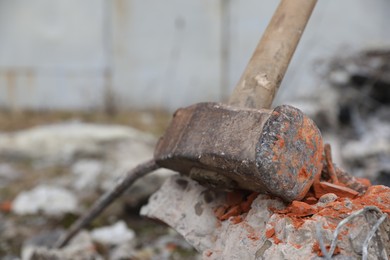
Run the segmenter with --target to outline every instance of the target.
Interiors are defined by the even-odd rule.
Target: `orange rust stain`
[[[311,219],[312,216],[322,216],[327,217],[328,225],[323,228],[334,230],[340,221],[353,212],[361,209],[367,206],[372,205],[378,207],[382,212],[390,214],[390,188],[385,186],[380,185],[378,186],[371,186],[364,195],[352,198],[348,198],[349,194],[347,193],[339,193],[339,199],[329,203],[323,207],[316,207],[301,201],[294,201],[283,210],[280,210],[269,208],[281,217],[287,217],[291,219],[293,225],[297,229],[304,224],[306,220]],[[273,230],[267,231],[269,236],[272,234]],[[346,233],[342,233],[344,236]]]
[[[292,219],[292,225],[293,225],[295,229],[299,229],[305,222],[305,219],[301,217],[291,216],[290,217],[291,221]]]
[[[292,244],[292,246],[293,246],[297,249],[301,249],[302,247],[302,245],[298,244]]]
[[[324,256],[322,251],[318,242],[315,242],[312,247],[312,252],[316,253],[319,257],[323,257]],[[341,251],[339,247],[337,245],[334,251],[333,255],[337,255],[341,253]],[[325,247],[329,252],[330,248],[330,245],[328,245],[326,246]]]
[[[291,213],[295,216],[302,217],[315,214],[315,212],[316,212],[312,206],[304,202],[298,201],[293,201],[290,207],[291,207]]]
[[[355,177],[356,181],[357,181],[363,185],[367,187],[368,187],[372,186],[371,182],[369,182],[371,181],[365,178],[361,178]]]
[[[309,119],[305,117],[303,121],[303,125],[304,127],[300,129],[299,134],[302,139],[304,139],[306,144],[309,149],[313,151],[317,149],[321,149],[320,151],[322,151],[322,140],[321,137],[320,138],[315,130],[315,128],[311,127],[312,123]],[[311,140],[314,139],[315,139],[315,144],[321,144],[321,147],[315,147],[315,146]]]
[[[257,233],[251,232],[253,233],[249,233],[247,236],[249,239],[254,240],[258,240],[260,238],[259,235],[255,234]]]
[[[222,217],[225,213],[228,207],[224,205],[222,206],[220,206],[214,210],[214,213],[216,217],[216,219],[217,217],[220,221]]]
[[[277,137],[278,139],[277,144],[281,149],[285,147],[285,141],[282,136],[278,135]]]
[[[253,192],[245,199],[247,200],[242,201],[241,205],[240,203],[241,208],[244,213],[248,212],[251,208],[251,206],[254,200],[258,197],[259,193],[257,192]]]
[[[220,220],[224,221],[225,220],[229,219],[231,217],[237,216],[241,214],[242,212],[242,211],[239,205],[236,205],[228,209],[226,213],[225,214],[221,216]]]
[[[214,212],[215,216],[221,221],[227,220],[231,217],[236,217],[248,212],[251,208],[252,203],[256,199],[259,194],[258,192],[253,192],[249,194],[249,195],[245,197],[246,192],[242,191],[236,191],[227,194],[226,201],[226,205],[223,205],[215,209]],[[241,216],[241,218],[236,218],[231,221],[234,223],[239,223],[244,220],[244,216]]]
[[[233,224],[237,224],[242,222],[243,220],[243,218],[240,214],[239,216],[235,216],[230,219],[230,220]]]
[[[310,164],[311,164],[316,167],[314,168],[319,168],[319,172],[318,173],[319,175],[322,167],[322,159],[323,143],[321,135],[318,135],[317,131],[315,130],[316,128],[311,126],[313,124],[310,119],[305,117],[303,121],[303,126],[300,130],[300,138],[304,140],[307,147],[310,150],[315,154],[309,158],[311,158]]]
[[[270,208],[270,210],[277,214],[279,214],[280,217],[287,217],[292,221],[292,225],[297,229],[301,227],[304,223],[305,222],[305,218],[309,218],[306,216],[297,216],[289,210],[291,210],[291,207],[287,207],[287,208],[283,210],[273,209],[275,208]]]
[[[281,242],[283,241],[278,238],[276,237],[278,236],[274,236],[273,239],[275,244],[277,245],[281,243],[283,243]]]
[[[165,247],[167,250],[171,252],[176,250],[178,246],[174,243],[172,241],[171,243],[167,243]]]
[[[207,250],[205,253],[206,258],[207,257],[210,257],[213,253],[211,250]]]
[[[283,150],[285,146],[285,141],[281,135],[277,135],[277,141],[275,142],[275,146],[273,148],[274,155],[272,159],[272,160],[276,162],[280,160],[280,151],[284,151]],[[279,175],[282,172],[278,172]]]
[[[379,185],[375,186],[372,186],[368,188],[367,192],[363,196],[359,197],[353,201],[353,206],[354,206],[358,209],[360,209],[367,205],[372,205],[376,206],[384,212],[390,214],[390,188],[385,186]]]
[[[312,252],[317,253],[318,256],[323,256],[323,255],[322,251],[318,242],[315,242],[312,247]]]
[[[304,217],[315,214],[316,212],[314,208],[310,205],[304,202],[300,201],[293,201],[288,207],[282,210],[275,210],[274,212],[278,213],[285,214],[288,216],[300,217]]]
[[[273,226],[271,229],[266,230],[265,236],[268,238],[270,238],[274,236],[275,234],[275,230]]]
[[[377,185],[369,187],[365,194],[365,195],[369,196],[370,195],[381,195],[382,193],[386,193],[387,191],[387,194],[390,190],[390,188],[386,186],[382,185]]]
[[[283,210],[272,210],[276,213],[283,217],[288,217],[292,220],[293,224],[296,228],[300,227],[306,220],[311,218],[311,215],[327,217],[328,222],[328,226],[325,226],[326,229],[335,229],[338,223],[351,213],[371,205],[378,207],[382,212],[390,214],[390,188],[382,185],[368,187],[367,191],[364,195],[353,198],[344,197],[340,197],[335,201],[329,203],[323,207],[313,207],[303,202],[297,201],[292,202],[288,207]],[[346,235],[343,232],[342,235]],[[338,195],[344,194],[342,193]]]
[[[296,199],[302,199],[309,190],[314,178],[312,178],[313,172],[306,166],[301,167],[302,161],[302,154],[293,153],[286,151],[286,142],[303,142],[308,152],[306,165],[311,165],[313,169],[317,169],[316,176],[320,175],[322,164],[322,159],[323,145],[322,138],[315,126],[313,128],[313,122],[308,118],[304,116],[302,124],[294,136],[285,137],[282,135],[276,135],[277,139],[272,147],[273,156],[272,160],[279,164],[280,168],[276,175],[286,175],[286,179],[292,178],[292,181],[299,183],[302,188]],[[287,176],[290,171],[288,167],[283,167],[285,164],[298,170],[297,176]],[[288,122],[284,122],[281,131],[282,132],[288,131],[291,126]]]
[[[283,242],[282,240],[277,237],[275,229],[275,223],[271,223],[272,227],[272,228],[266,230],[266,231],[265,235],[267,239],[271,239],[272,238],[274,242],[274,244],[278,244]]]
[[[310,175],[307,171],[305,167],[304,167],[299,171],[298,176],[298,178],[299,182],[303,182],[309,178],[310,176]]]
[[[5,201],[1,203],[0,204],[0,211],[6,212],[10,212],[12,209],[12,202],[10,201]]]
[[[290,123],[288,122],[284,122],[283,125],[283,130],[286,129],[290,128]]]
[[[344,238],[347,234],[348,236],[348,231],[346,230],[344,230],[344,232],[339,233],[337,237],[337,239],[341,241],[342,239],[343,241],[343,236]]]
[[[317,198],[316,198],[313,196],[306,196],[303,201],[304,202],[310,205],[313,205],[317,203],[318,202]]]
[[[216,228],[220,228],[222,225],[223,224],[219,221],[216,221],[216,225],[215,223]]]

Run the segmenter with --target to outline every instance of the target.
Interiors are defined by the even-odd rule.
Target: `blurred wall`
[[[26,109],[102,109],[106,107],[127,108],[164,108],[172,110],[178,107],[201,101],[218,101],[226,99],[238,80],[278,2],[273,0],[189,0],[185,1],[175,0],[82,0],[0,0],[0,106],[14,111]],[[356,49],[390,44],[390,2],[386,0],[323,0],[318,3],[278,95],[278,102],[285,101],[320,89],[320,83],[313,69],[315,61]]]

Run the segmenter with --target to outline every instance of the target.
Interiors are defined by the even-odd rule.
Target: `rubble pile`
[[[368,50],[360,53],[354,56],[336,59],[329,66],[328,78],[334,89],[338,93],[336,101],[338,105],[338,114],[337,116],[340,128],[340,138],[347,138],[344,146],[341,151],[342,157],[350,171],[357,175],[367,177],[371,179],[376,183],[382,183],[390,186],[390,50]]]
[[[333,175],[341,174],[334,181],[326,166],[323,171],[323,179],[315,182],[312,189],[302,201],[294,201],[289,204],[266,195],[241,191],[233,193],[219,192],[208,189],[185,177],[171,177],[140,212],[144,215],[163,221],[177,230],[207,259],[314,259],[325,256],[343,259],[367,257],[371,259],[388,259],[390,252],[390,221],[387,215],[390,209],[390,187],[379,185],[371,186],[371,183],[389,185],[390,177],[390,111],[389,107],[390,71],[390,51],[367,51],[348,57],[334,59],[325,70],[324,77],[327,81],[327,88],[312,98],[296,100],[292,103],[312,117],[319,126],[326,141],[332,143],[334,161],[347,171],[336,166]],[[344,172],[354,173],[355,177],[345,177]]]
[[[163,221],[177,230],[199,251],[203,253],[203,259],[224,259],[228,258],[261,259],[311,259],[321,256],[329,252],[333,242],[336,246],[329,256],[341,254],[344,257],[361,258],[364,243],[371,228],[380,217],[390,213],[390,188],[382,185],[371,186],[361,195],[357,192],[353,193],[339,183],[323,187],[320,193],[315,192],[315,185],[302,201],[294,201],[288,204],[275,197],[246,191],[224,192],[219,192],[205,188],[194,181],[183,176],[172,176],[159,191],[152,196],[148,205],[142,208],[141,214]],[[381,227],[382,237],[372,241],[368,250],[369,257],[385,258],[390,252],[390,219],[386,218]],[[342,221],[362,209],[365,214],[347,224],[334,239],[334,235]],[[351,247],[351,237],[355,243]],[[325,249],[320,249],[321,242]],[[332,183],[324,181],[320,183]]]
[[[90,205],[94,201],[107,190],[127,171],[139,163],[152,158],[156,138],[129,127],[119,126],[109,126],[76,122],[65,122],[60,124],[46,125],[16,132],[0,132],[0,259],[124,259],[136,258],[145,259],[167,259],[173,257],[179,258],[184,255],[194,259],[197,254],[177,233],[166,227],[140,218],[138,214],[139,207],[144,204],[148,197],[160,187],[165,179],[175,173],[162,169],[137,182],[124,196],[93,223],[90,230],[85,230],[72,240],[70,244],[61,250],[52,249],[53,244],[65,231]]]
[[[368,178],[374,183],[390,185],[390,75],[390,49],[376,49],[341,55],[326,63],[320,70],[320,74],[322,81],[323,89],[314,95],[311,100],[304,98],[291,102],[309,114],[319,126],[322,133],[327,141],[331,142],[338,163],[358,177]]]

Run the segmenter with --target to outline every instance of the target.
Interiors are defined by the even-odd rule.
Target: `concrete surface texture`
[[[271,16],[279,1],[197,0],[184,1],[172,0],[163,1],[141,0],[88,0],[84,1],[70,0],[66,1],[56,0],[16,0],[0,2],[0,106],[14,111],[25,109],[68,109],[77,110],[100,109],[114,106],[120,108],[163,108],[171,110],[200,101],[220,101],[226,99],[238,80]],[[319,61],[352,50],[389,44],[390,38],[388,31],[390,3],[385,0],[366,1],[362,0],[329,1],[319,1],[314,12],[275,103],[287,102],[295,97],[320,91],[321,83],[314,65]]]

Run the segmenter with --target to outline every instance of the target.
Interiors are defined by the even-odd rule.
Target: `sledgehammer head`
[[[321,173],[323,144],[320,132],[312,120],[306,116],[299,110],[290,106],[279,106],[272,110],[240,109],[216,103],[201,103],[176,111],[172,121],[165,134],[159,141],[156,147],[154,156],[156,161],[160,166],[174,170],[187,175],[203,184],[225,189],[245,189],[275,195],[286,201],[299,200],[303,198],[311,186],[316,176]]]

